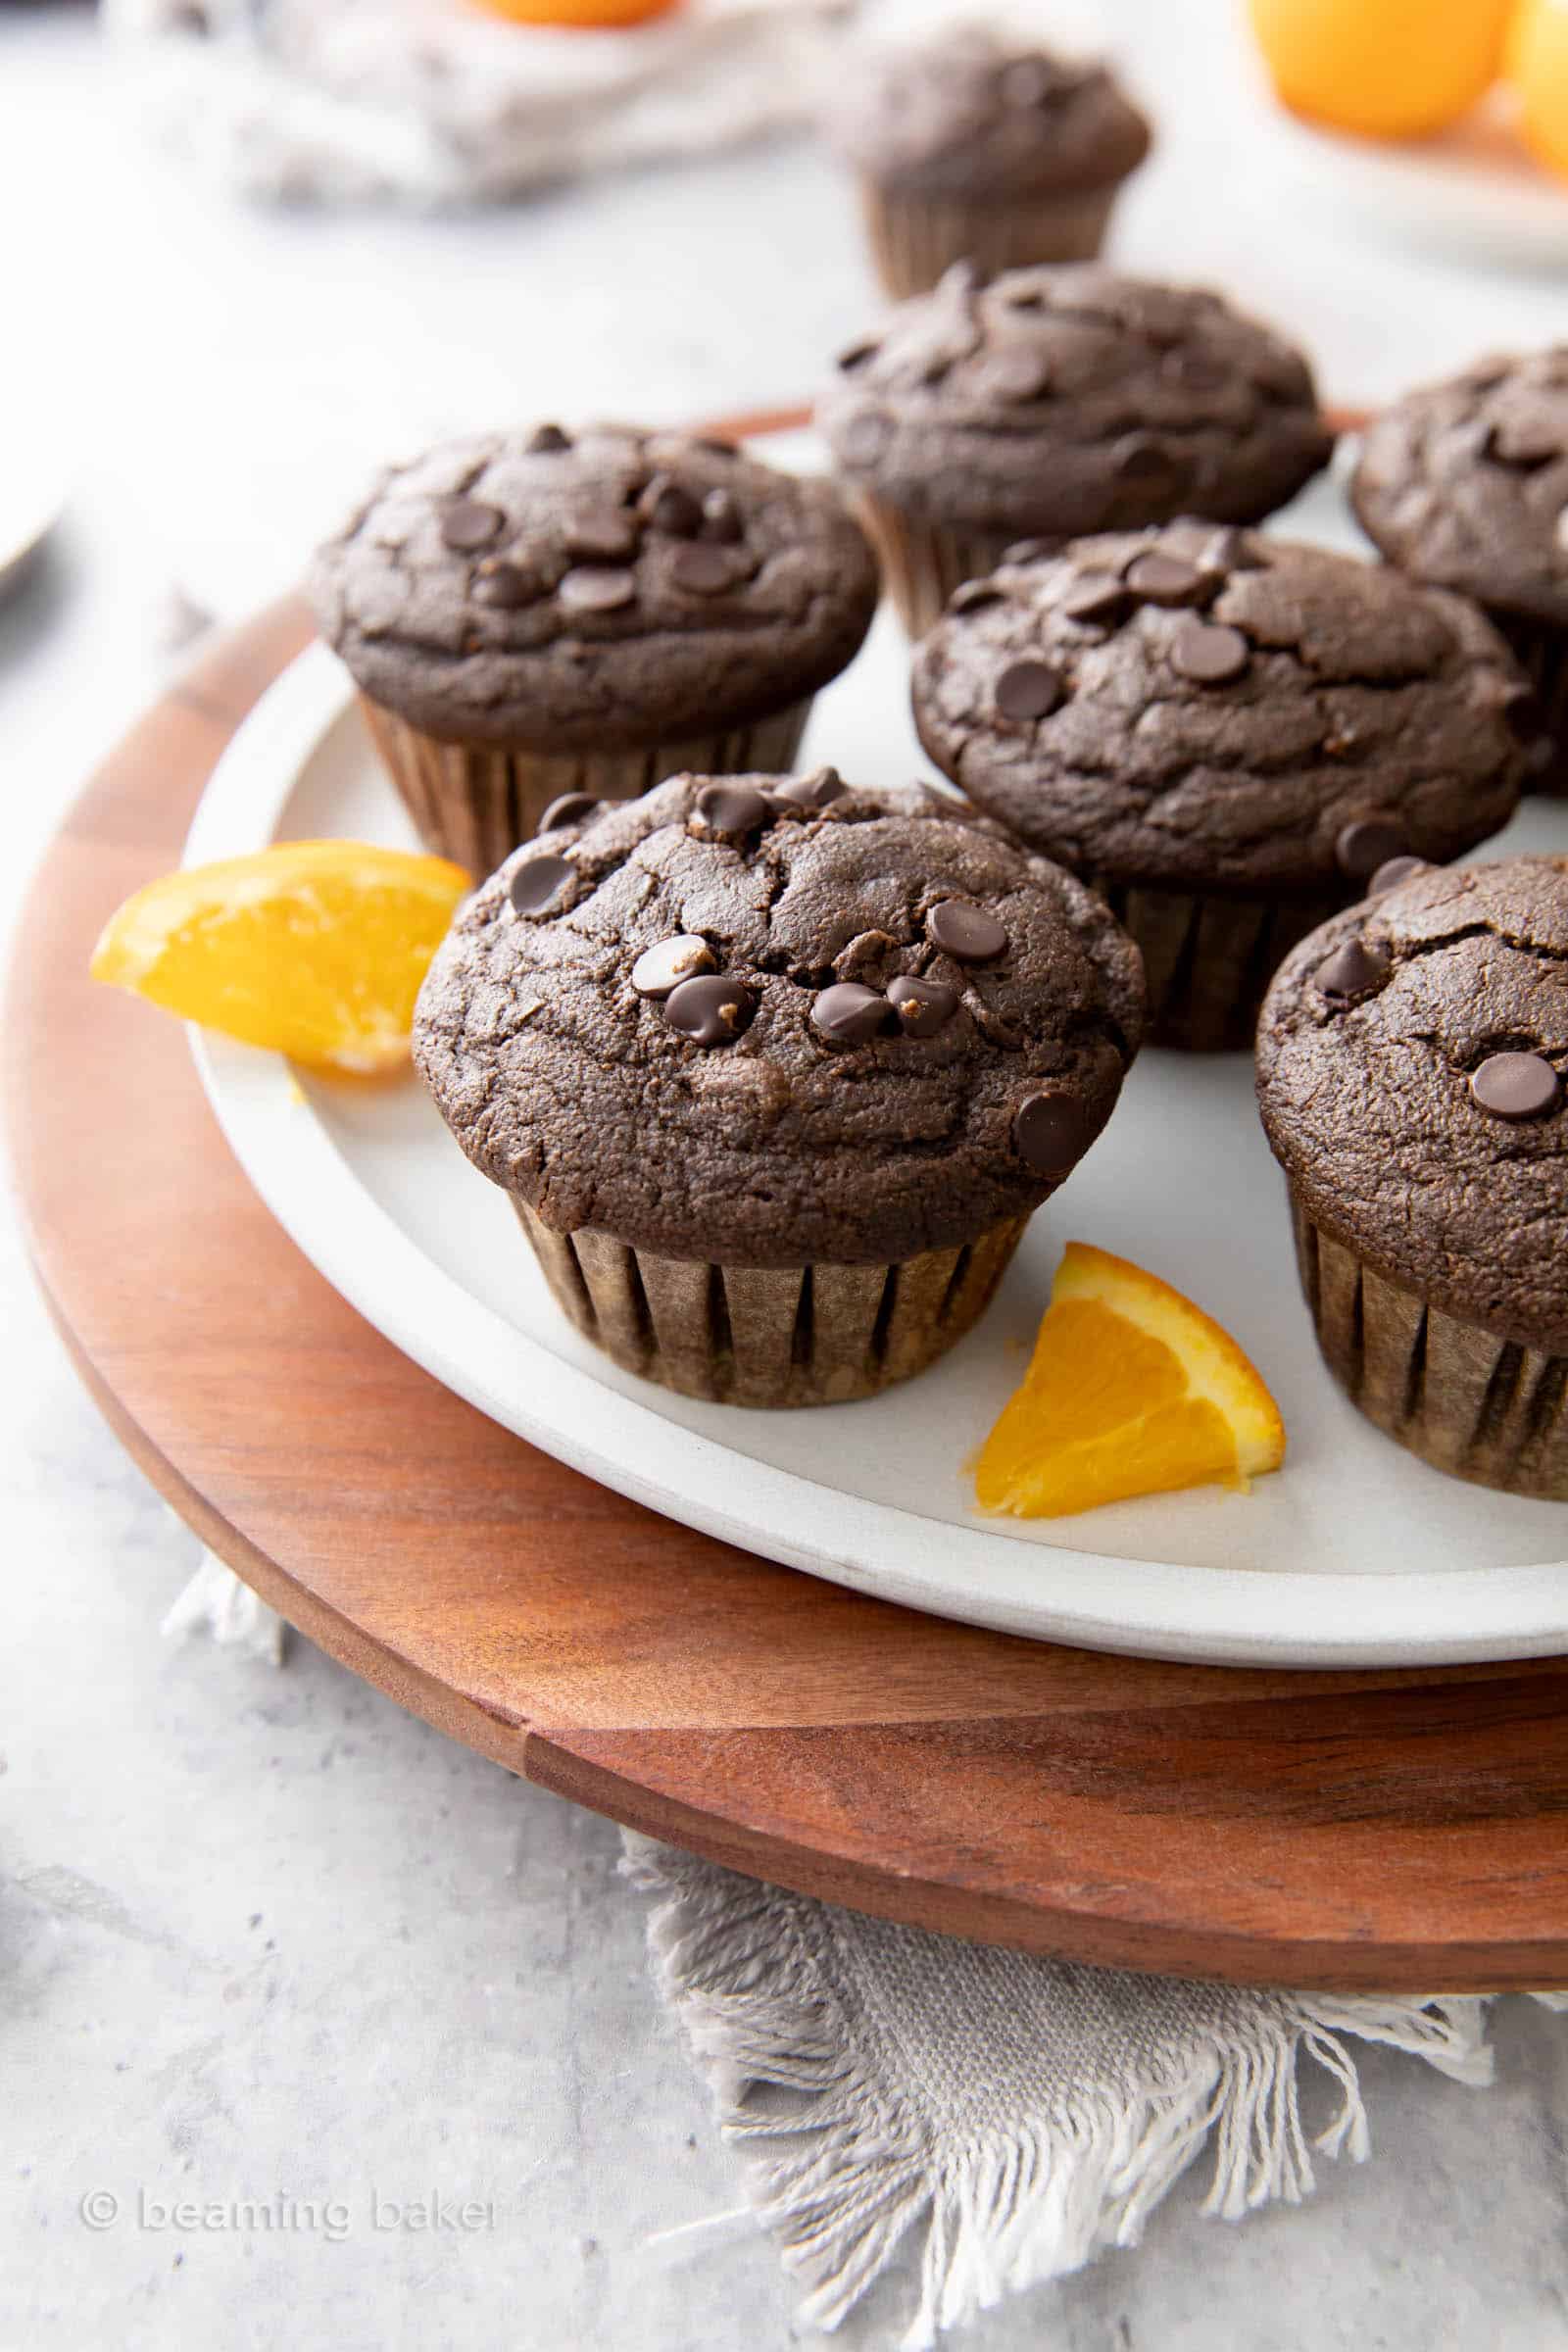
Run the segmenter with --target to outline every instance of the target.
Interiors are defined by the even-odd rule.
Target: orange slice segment
[[[1135,1264],[1092,1246],[1068,1243],[1024,1380],[1000,1416],[975,1465],[977,1499],[982,1510],[1026,1517],[1059,1516],[1131,1496],[1211,1483],[1245,1490],[1251,1478],[1280,1467],[1286,1438],[1278,1408],[1256,1370],[1231,1337],[1183,1295]]]
[[[384,1071],[407,1057],[418,985],[470,879],[461,867],[442,859],[344,841],[284,843],[253,855],[175,872],[149,885],[119,907],[100,937],[90,965],[93,979],[123,988],[183,1017],[310,1064],[357,1072]]]
[[[1251,24],[1277,94],[1290,110],[1337,128],[1370,138],[1406,139],[1431,135],[1456,120],[1478,100],[1496,76],[1514,0],[1248,0]]]

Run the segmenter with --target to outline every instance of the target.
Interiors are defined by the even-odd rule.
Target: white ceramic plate
[[[466,1162],[415,1079],[376,1087],[326,1082],[222,1038],[197,1036],[197,1059],[221,1127],[263,1199],[330,1282],[396,1345],[483,1411],[595,1478],[692,1525],[822,1577],[938,1613],[1037,1637],[1152,1655],[1303,1667],[1498,1659],[1568,1648],[1568,1520],[1559,1506],[1507,1498],[1441,1477],[1390,1445],[1344,1400],[1321,1366],[1297,1287],[1281,1184],[1255,1118],[1248,1059],[1146,1054],[1092,1158],[1038,1217],[985,1321],[935,1369],[879,1398],[847,1406],[766,1413],[683,1401],[616,1370],[556,1311],[504,1197]],[[1276,1390],[1291,1437],[1289,1465],[1243,1497],[1212,1490],[1111,1506],[1071,1520],[1020,1524],[977,1517],[963,1467],[1019,1375],[1062,1243],[1070,1236],[1124,1253],[1177,1283],[1235,1332]],[[282,676],[236,737],[207,790],[186,848],[189,862],[240,853],[276,839],[336,835],[409,844],[401,808],[375,762],[338,662],[318,646]],[[906,648],[885,613],[859,661],[817,704],[806,752],[868,782],[928,773],[906,713]],[[1290,519],[1302,534],[1353,543],[1332,487],[1321,485]],[[1563,844],[1568,812],[1537,810],[1518,820],[1498,849]]]

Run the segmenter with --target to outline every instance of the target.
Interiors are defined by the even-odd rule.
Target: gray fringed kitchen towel
[[[1071,1965],[909,1930],[770,1886],[627,1834],[626,1870],[656,1899],[648,1933],[656,1981],[712,2084],[722,2131],[747,2158],[752,2202],[806,2289],[803,2323],[832,2329],[883,2273],[911,2230],[921,2233],[920,2299],[903,2352],[916,2352],[1008,2294],[1078,2269],[1103,2247],[1135,2245],[1148,2218],[1189,2164],[1210,2147],[1214,2169],[1202,2211],[1232,2221],[1274,2199],[1297,2202],[1313,2187],[1312,2154],[1366,2156],[1370,2140],[1348,2035],[1400,2049],[1462,2082],[1485,2084],[1493,2073],[1482,1999],[1354,1997],[1246,1989]],[[1332,2079],[1339,2112],[1309,2145],[1298,2111],[1298,2074],[1306,2059]]]
[[[1007,2295],[1077,2270],[1102,2249],[1135,2245],[1147,2220],[1188,2166],[1213,2152],[1204,2214],[1234,2221],[1274,2200],[1297,2203],[1313,2188],[1312,2154],[1364,2159],[1371,2145],[1349,2037],[1400,2049],[1458,2081],[1483,2085],[1493,2077],[1484,1999],[1458,1996],[1361,1997],[1239,1988],[1044,1960],[898,1926],[765,1885],[626,1832],[625,1870],[654,1899],[648,1936],[655,1984],[711,2082],[722,2132],[745,2155],[751,2202],[807,2290],[801,2320],[829,2330],[845,2318],[916,2232],[920,2295],[902,2352],[918,2352]],[[280,1662],[283,1623],[210,1553],[164,1621],[171,1639],[202,1632]],[[1339,2103],[1331,2122],[1309,2141],[1298,2108],[1302,2061],[1321,2070]],[[1549,2007],[1568,2010],[1568,1992],[1535,1994]]]

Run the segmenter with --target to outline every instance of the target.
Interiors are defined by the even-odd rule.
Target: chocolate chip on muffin
[[[820,807],[804,806],[787,777],[679,778],[517,853],[462,909],[420,994],[415,1054],[445,1117],[473,1162],[511,1195],[565,1310],[623,1362],[694,1393],[760,1403],[862,1395],[926,1363],[981,1311],[1030,1212],[1054,1189],[1108,1118],[1142,1028],[1143,992],[1137,955],[1103,906],[1080,884],[931,790],[867,794],[822,774]]]
[[[874,559],[829,486],[786,475],[701,438],[601,425],[571,434],[552,425],[449,444],[385,471],[344,530],[318,553],[311,585],[323,632],[354,673],[372,733],[426,843],[481,873],[491,869],[567,798],[628,798],[674,768],[788,765],[814,693],[849,662],[867,631],[878,594]]]
[[[1372,901],[1342,913],[1292,951],[1270,989],[1257,1035],[1258,1095],[1265,1129],[1289,1181],[1305,1295],[1329,1367],[1373,1421],[1436,1467],[1495,1487],[1568,1499],[1568,1129],[1562,1079],[1568,1067],[1568,858],[1530,857],[1457,869],[1418,868]]]
[[[1516,803],[1525,760],[1506,711],[1518,676],[1504,644],[1471,604],[1341,555],[1187,519],[1153,532],[1098,536],[991,575],[992,599],[944,618],[916,653],[913,698],[920,737],[939,765],[978,806],[1104,892],[1145,949],[1155,1037],[1170,1044],[1247,1045],[1268,974],[1289,946],[1398,858],[1442,862],[1466,852],[1505,823]]]
[[[1507,638],[1533,685],[1513,706],[1513,720],[1529,746],[1528,789],[1568,793],[1568,343],[1527,357],[1487,360],[1451,378],[1410,394],[1380,415],[1367,429],[1350,487],[1357,517],[1385,557],[1417,579],[1474,596]]]
[[[1267,328],[1205,292],[1124,277],[1094,266],[1011,271],[983,286],[960,266],[929,296],[901,305],[818,401],[818,418],[840,472],[882,550],[891,586],[914,635],[924,632],[959,582],[990,572],[1012,543],[1038,537],[1054,546],[1084,533],[1157,523],[1195,513],[1231,524],[1258,521],[1287,501],[1326,463],[1332,446],[1305,359]]]

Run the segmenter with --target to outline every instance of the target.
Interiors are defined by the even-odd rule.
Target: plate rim
[[[1568,1566],[1551,1563],[1378,1575],[1199,1567],[1041,1545],[1013,1546],[1030,1572],[1026,1601],[962,1592],[963,1558],[1004,1539],[815,1483],[684,1427],[571,1363],[480,1300],[435,1263],[364,1188],[304,1097],[286,1059],[190,1029],[200,1082],[230,1148],[270,1212],[336,1291],[401,1350],[479,1410],[586,1475],[700,1531],[840,1585],[936,1615],[1040,1641],[1191,1662],[1295,1668],[1448,1665],[1555,1654],[1568,1647]],[[237,854],[268,839],[304,764],[353,710],[354,686],[335,655],[317,641],[287,667],[237,731],[205,788],[185,843],[184,863]],[[849,1534],[863,1515],[881,1526],[885,1550],[873,1563]],[[741,1516],[719,1492],[739,1457],[752,1509]],[[505,1391],[487,1380],[481,1368],[499,1347],[514,1368]],[[1432,1632],[1435,1600],[1451,1625],[1456,1609],[1470,1621],[1466,1632]],[[941,1583],[917,1559],[937,1544],[949,1555]],[[1484,1633],[1465,1603],[1486,1598]],[[907,1550],[888,1557],[902,1534]]]

